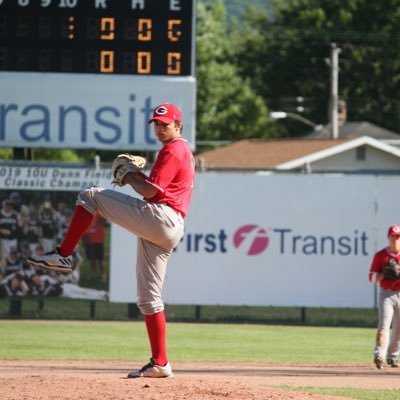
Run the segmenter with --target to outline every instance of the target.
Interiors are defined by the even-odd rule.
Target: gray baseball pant
[[[164,304],[161,296],[168,260],[174,248],[182,238],[184,230],[184,220],[182,216],[163,203],[152,203],[112,190],[99,187],[91,187],[79,193],[76,204],[82,206],[90,213],[94,215],[98,213],[111,222],[119,225],[137,236],[137,256],[136,267],[138,307],[143,315],[151,315],[164,310]]]
[[[397,359],[399,355],[400,325],[400,292],[396,291],[392,291],[380,288],[378,308],[379,316],[379,320],[374,355],[384,359],[386,358]],[[390,328],[392,324],[392,332],[390,336]]]

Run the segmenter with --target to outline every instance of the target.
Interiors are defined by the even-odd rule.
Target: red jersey
[[[186,140],[182,138],[177,138],[162,148],[153,166],[147,181],[158,190],[157,194],[151,198],[145,198],[145,200],[152,202],[166,203],[170,207],[185,217],[188,211],[193,189],[195,165],[193,156]]]
[[[387,247],[376,253],[374,257],[370,268],[369,275],[369,280],[372,281],[372,277],[374,273],[381,273],[385,265],[390,258],[395,258],[400,263],[400,253],[396,254],[391,253]],[[395,291],[400,291],[400,280],[385,280],[385,279],[379,282],[380,286],[385,289]]]

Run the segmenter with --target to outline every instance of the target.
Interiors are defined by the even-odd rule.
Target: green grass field
[[[169,356],[178,361],[182,360],[217,361],[227,360],[242,361],[263,361],[310,362],[319,361],[341,363],[370,363],[375,333],[374,329],[283,326],[232,324],[214,324],[170,323],[168,327]],[[139,359],[148,353],[148,343],[144,322],[82,322],[30,321],[24,320],[18,321],[2,320],[0,324],[0,359],[59,359],[120,360]],[[68,346],[60,346],[60,343],[68,343]]]
[[[314,362],[350,364],[371,364],[375,333],[375,329],[366,328],[313,327],[234,324],[169,323],[168,330],[169,357],[177,361],[193,360],[202,361],[271,362],[301,363]],[[62,321],[0,320],[0,359],[49,360],[119,360],[142,359],[148,355],[148,343],[144,322]],[[308,392],[350,397],[356,399],[394,400],[400,398],[400,390],[371,390],[327,388],[298,388]]]

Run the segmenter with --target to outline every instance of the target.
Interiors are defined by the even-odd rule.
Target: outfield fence
[[[318,308],[310,307],[240,306],[179,305],[165,304],[167,320],[171,322],[216,323],[242,323],[296,325],[329,326],[375,327],[377,323],[377,308]],[[48,297],[44,298],[34,297],[26,297],[22,299],[1,299],[0,304],[0,319],[46,319],[69,320],[73,319],[82,320],[143,320],[135,304],[127,303],[114,303],[106,301],[67,299]]]

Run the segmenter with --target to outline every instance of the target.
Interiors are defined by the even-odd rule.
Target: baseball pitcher
[[[182,238],[184,230],[184,219],[187,214],[192,195],[195,168],[193,156],[187,142],[181,135],[183,127],[181,111],[174,104],[164,103],[154,109],[152,118],[148,122],[154,124],[154,133],[163,146],[148,176],[142,171],[147,162],[144,158],[127,154],[120,154],[112,164],[113,182],[116,186],[130,185],[144,199],[140,199],[112,190],[96,187],[86,189],[79,193],[75,210],[65,237],[58,248],[41,256],[32,256],[26,260],[36,267],[56,271],[70,271],[72,264],[72,254],[80,239],[90,225],[95,215],[99,214],[110,221],[123,227],[137,236],[137,257],[136,264],[138,307],[144,316],[152,353],[149,363],[142,368],[129,373],[128,378],[146,377],[157,378],[173,376],[172,369],[167,357],[166,342],[166,322],[161,294],[168,260],[174,248]]]

